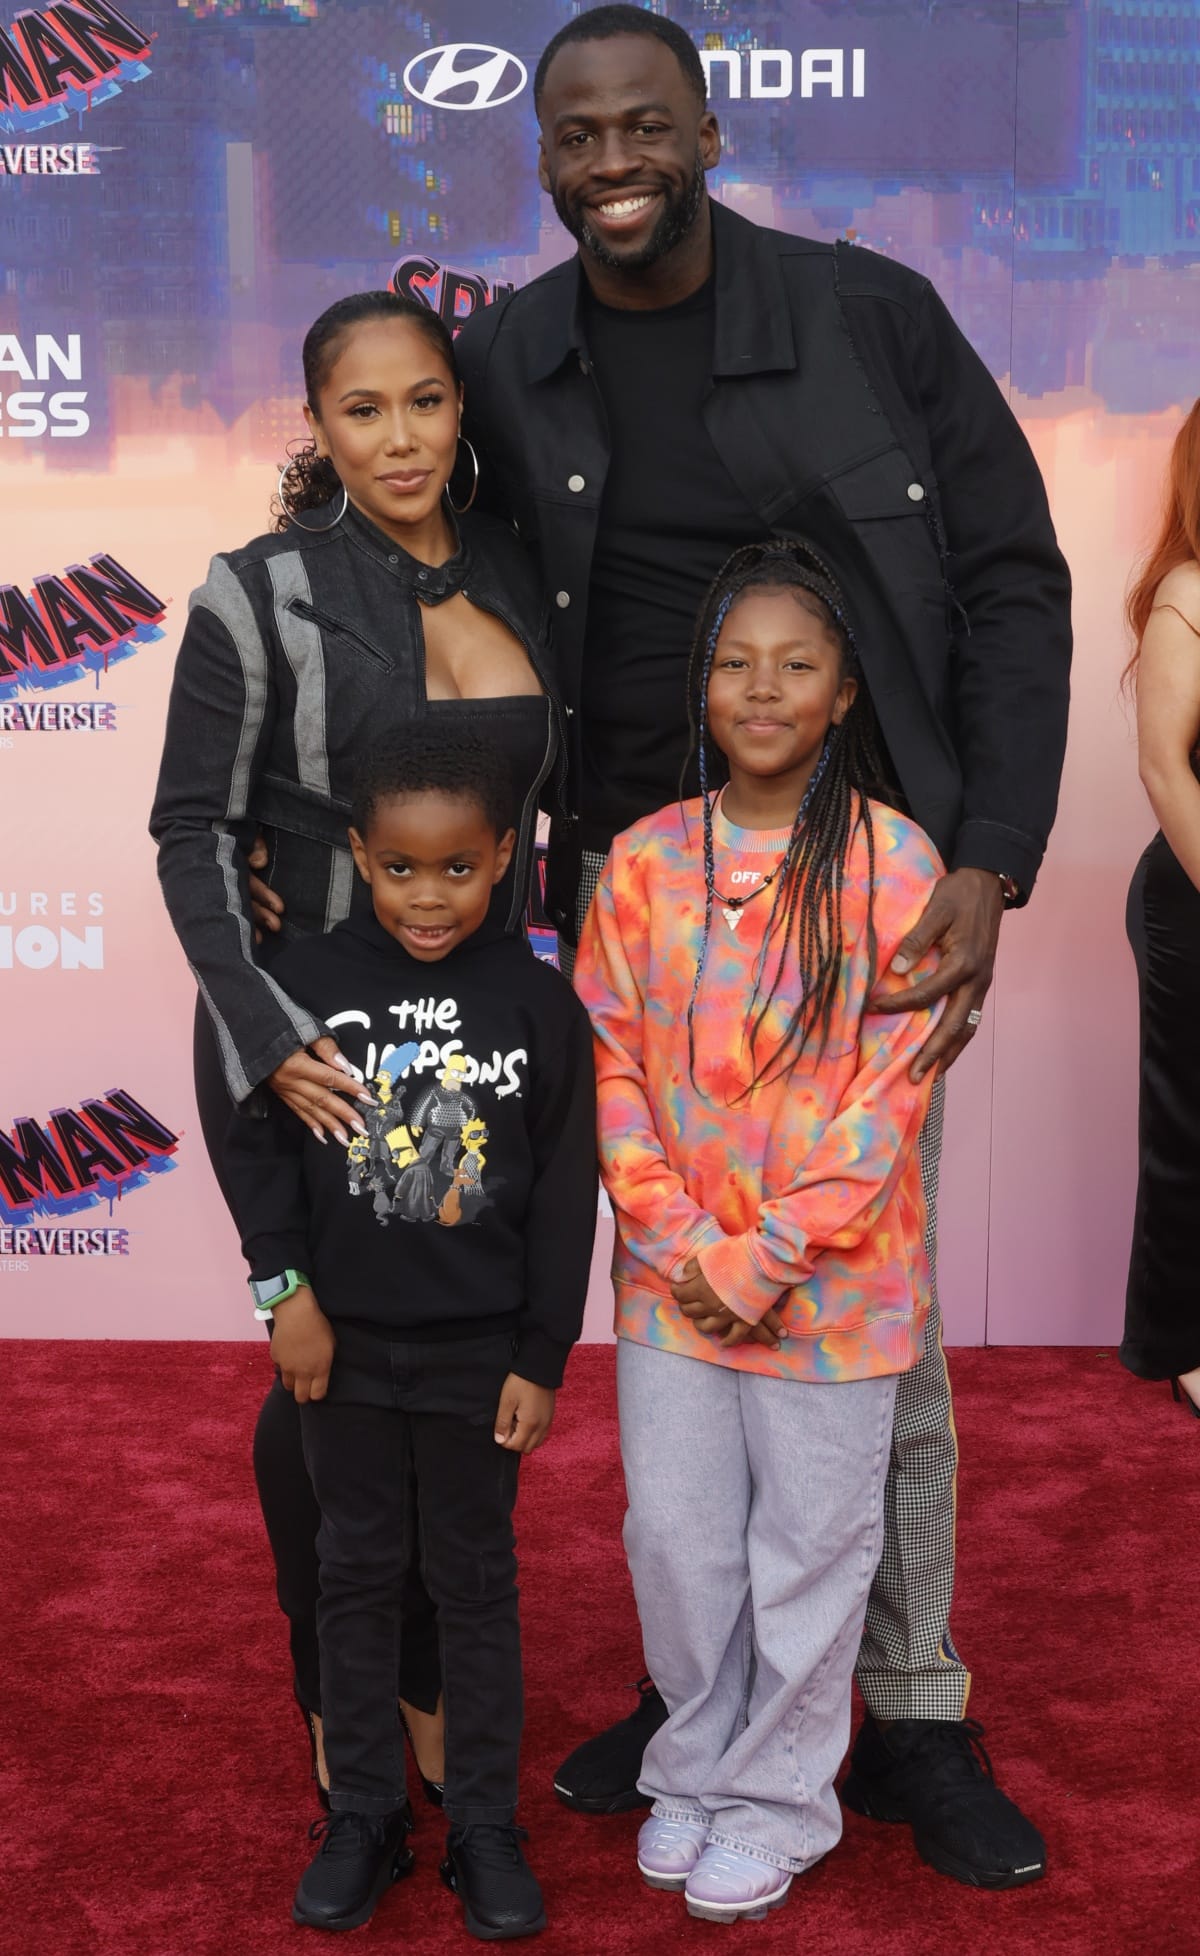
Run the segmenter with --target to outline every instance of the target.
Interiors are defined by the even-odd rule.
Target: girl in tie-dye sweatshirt
[[[830,573],[805,546],[771,544],[738,552],[709,593],[692,664],[691,697],[703,795],[638,823],[615,841],[583,934],[574,978],[595,1028],[601,1167],[618,1226],[614,1265],[622,1446],[629,1500],[625,1535],[650,1669],[671,1715],[646,1752],[641,1785],[655,1804],[639,1838],[638,1865],[651,1886],[685,1889],[690,1913],[722,1921],[763,1914],[840,1836],[840,1812],[831,1784],[848,1739],[851,1673],[880,1541],[895,1375],[917,1362],[929,1297],[917,1141],[933,1080],[908,1077],[936,1013],[872,1014],[869,999],[915,981],[888,974],[899,944],[923,911],[942,866],[923,831],[872,795],[882,772],[844,601]]]

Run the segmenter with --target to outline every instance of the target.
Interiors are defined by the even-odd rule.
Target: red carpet
[[[908,1832],[848,1816],[844,1841],[767,1924],[724,1930],[690,1921],[677,1898],[649,1894],[630,1868],[637,1816],[591,1821],[562,1810],[548,1789],[553,1767],[568,1748],[632,1703],[619,1687],[641,1670],[636,1622],[618,1537],[622,1503],[609,1350],[577,1353],[552,1444],[526,1467],[520,1514],[529,1709],[522,1808],[552,1924],[536,1946],[548,1956],[633,1956],[667,1950],[829,1951],[835,1956],[1038,1956],[1200,1952],[1200,1804],[1195,1705],[1200,1668],[1193,1574],[1200,1531],[1200,1431],[1160,1388],[1134,1382],[1107,1352],[959,1351],[952,1360],[963,1452],[957,1639],[976,1669],[972,1711],[983,1719],[1003,1784],[1045,1828],[1052,1872],[1042,1885],[1008,1894],[984,1895],[942,1879],[915,1859]],[[6,1826],[0,1848],[0,1946],[8,1956],[295,1956],[330,1946],[289,1923],[290,1893],[307,1857],[305,1826],[314,1813],[249,1465],[249,1436],[268,1361],[253,1345],[4,1344],[4,1705],[0,1752]],[[427,1809],[419,1815],[417,1875],[390,1894],[356,1944],[423,1955],[472,1947],[436,1875],[440,1829]]]

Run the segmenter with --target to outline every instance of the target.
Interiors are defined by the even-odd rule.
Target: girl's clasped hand
[[[683,1315],[689,1318],[701,1332],[714,1336],[723,1347],[728,1348],[750,1341],[766,1345],[770,1349],[779,1350],[780,1341],[789,1335],[779,1312],[772,1307],[758,1323],[751,1323],[737,1315],[719,1297],[701,1271],[697,1258],[690,1258],[684,1266],[682,1277],[669,1285],[673,1296]]]

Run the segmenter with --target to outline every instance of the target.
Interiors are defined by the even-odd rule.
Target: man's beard
[[[689,233],[702,206],[706,187],[706,171],[698,153],[693,174],[686,188],[675,195],[664,191],[664,206],[652,233],[644,246],[632,256],[615,251],[589,228],[584,210],[571,208],[556,186],[552,191],[552,200],[559,220],[585,251],[606,267],[619,271],[637,271],[648,269],[669,254]],[[622,193],[613,192],[614,200]]]

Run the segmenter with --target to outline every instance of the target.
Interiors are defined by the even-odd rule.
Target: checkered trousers
[[[954,1585],[957,1447],[948,1374],[942,1346],[936,1279],[937,1207],[945,1093],[944,1079],[938,1078],[918,1144],[928,1219],[925,1239],[931,1274],[931,1306],[921,1361],[898,1379],[891,1459],[885,1489],[884,1552],[870,1593],[855,1677],[868,1708],[877,1719],[958,1719],[964,1715],[970,1679],[950,1639],[949,1615]],[[584,851],[576,919],[581,927],[604,865],[604,855]],[[564,974],[571,976],[574,962],[571,948],[562,943],[559,954]]]

